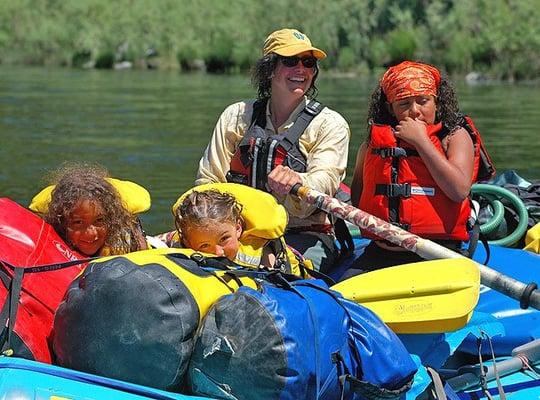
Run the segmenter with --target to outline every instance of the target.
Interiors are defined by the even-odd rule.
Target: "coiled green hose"
[[[486,235],[491,233],[497,229],[504,219],[504,206],[502,202],[498,198],[494,196],[481,193],[483,198],[487,199],[493,210],[493,215],[488,221],[483,223],[480,227],[480,232]]]
[[[514,231],[508,235],[500,239],[487,242],[491,244],[503,246],[511,246],[521,239],[528,227],[528,212],[522,200],[512,192],[500,186],[487,184],[474,184],[471,189],[472,194],[482,195],[490,200],[493,207],[495,215],[487,223],[482,225],[480,229],[482,233],[489,233],[496,229],[503,220],[498,214],[502,214],[504,219],[504,210],[501,203],[497,198],[502,198],[509,201],[517,213],[519,218],[518,224]]]

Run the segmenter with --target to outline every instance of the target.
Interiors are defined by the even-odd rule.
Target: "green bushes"
[[[308,2],[291,2],[287,0],[237,0],[230,2],[207,0],[196,2],[185,0],[62,0],[2,0],[0,4],[0,62],[14,64],[61,65],[112,68],[117,61],[129,60],[133,65],[148,66],[148,51],[160,54],[152,60],[152,67],[206,70],[210,72],[229,72],[246,71],[259,56],[262,43],[267,34],[281,27],[296,27],[308,34],[315,44],[323,48],[330,55],[321,67],[344,71],[354,71],[380,68],[405,59],[418,59],[435,64],[450,73],[464,73],[480,71],[493,77],[510,80],[539,78],[540,72],[540,8],[533,2],[514,0],[379,0],[312,0]]]

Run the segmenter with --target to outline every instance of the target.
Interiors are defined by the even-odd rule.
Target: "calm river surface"
[[[67,160],[83,160],[101,163],[108,168],[112,176],[135,181],[148,189],[152,196],[152,209],[141,217],[148,232],[155,233],[173,228],[170,206],[182,192],[192,186],[198,162],[220,113],[230,103],[251,97],[254,93],[247,76],[218,76],[156,71],[90,71],[66,69],[20,68],[1,67],[0,73],[0,197],[9,197],[27,207],[33,195],[46,185],[45,174]],[[462,110],[473,117],[499,170],[516,169],[520,175],[531,180],[540,178],[540,143],[537,132],[540,125],[540,86],[536,84],[467,86],[457,82],[457,89]],[[350,179],[356,151],[365,133],[365,117],[369,95],[376,82],[354,78],[330,78],[323,72],[318,85],[320,90],[319,100],[342,114],[350,123],[352,132],[347,183]]]

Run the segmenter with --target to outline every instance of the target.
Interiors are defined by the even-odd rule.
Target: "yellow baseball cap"
[[[272,53],[287,57],[296,55],[306,51],[312,51],[314,56],[318,59],[322,59],[326,58],[326,53],[318,48],[312,46],[310,39],[304,34],[295,29],[285,29],[278,30],[270,34],[265,41],[263,47],[263,56]]]

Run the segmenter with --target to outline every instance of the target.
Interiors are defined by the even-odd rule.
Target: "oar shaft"
[[[479,385],[481,379],[482,373],[479,371],[465,373],[461,375],[448,379],[447,382],[455,391],[461,391],[469,389]],[[522,359],[516,358],[511,358],[506,360],[497,362],[496,364],[497,372],[500,377],[509,375],[520,370],[524,367]],[[483,373],[485,380],[489,382],[496,377],[494,365],[489,365]]]
[[[362,210],[347,204],[327,195],[312,189],[303,186],[292,190],[303,200],[330,214],[334,215],[378,236],[379,237],[417,254],[428,260],[447,258],[464,258],[464,256],[436,243],[418,236],[385,221]],[[517,300],[521,301],[522,295],[527,290],[527,285],[479,263],[476,263],[480,270],[482,284]],[[528,304],[536,309],[540,310],[540,293],[537,289],[530,293]]]
[[[486,370],[483,372],[485,381],[490,381],[495,379],[497,374],[502,377],[524,369],[529,365],[536,365],[540,360],[540,340],[538,339],[515,348],[512,352],[512,357],[502,361],[497,361],[494,368],[493,364],[487,366]],[[454,390],[459,391],[466,390],[479,384],[482,370],[481,372],[479,366],[464,374],[448,379],[447,382]]]

